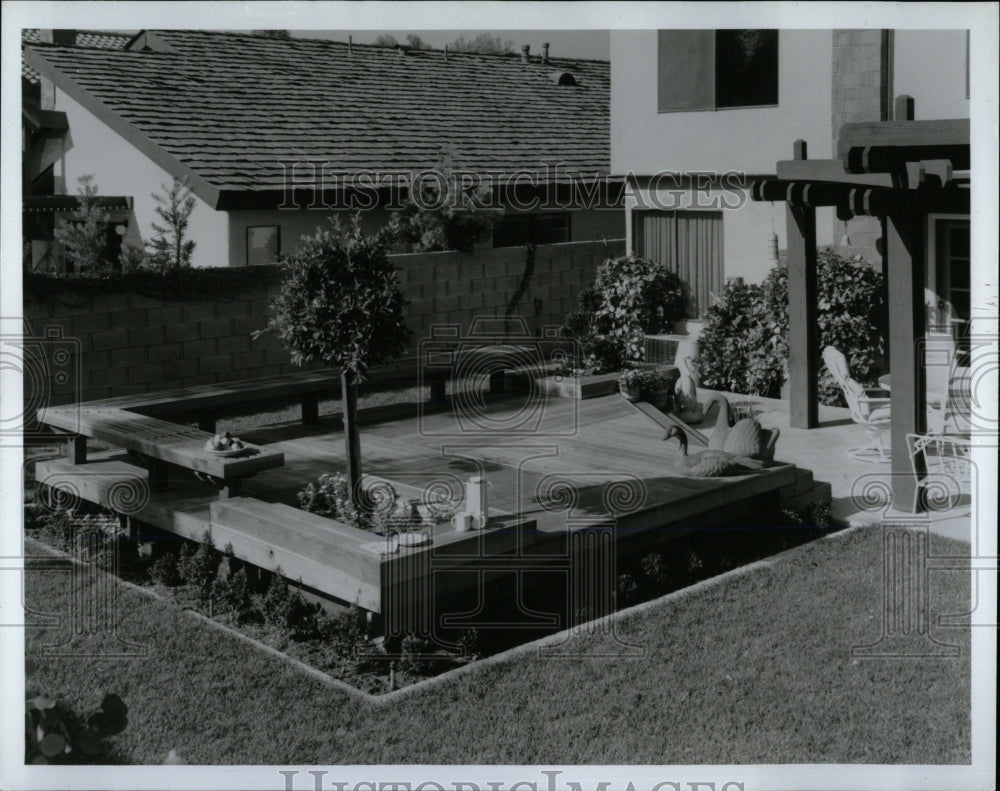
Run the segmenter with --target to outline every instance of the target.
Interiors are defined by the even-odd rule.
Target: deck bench
[[[228,457],[213,455],[203,447],[212,433],[119,408],[87,404],[73,407],[53,407],[40,409],[38,413],[39,422],[69,434],[67,459],[79,466],[87,462],[87,442],[90,438],[116,446],[140,455],[147,461],[149,488],[155,492],[167,489],[170,466],[177,466],[207,477],[221,487],[223,497],[238,496],[243,480],[263,470],[283,466],[285,454],[264,448],[248,447],[245,453]]]
[[[490,394],[495,396],[504,394],[506,372],[511,368],[523,367],[532,354],[530,347],[507,345],[494,345],[482,346],[474,345],[468,348],[428,348],[422,368],[423,380],[430,385],[432,401],[443,402],[446,398],[446,385],[448,380],[473,374],[488,374]]]

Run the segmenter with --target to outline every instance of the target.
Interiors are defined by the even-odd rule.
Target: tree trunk
[[[361,487],[362,478],[361,465],[360,440],[357,419],[358,378],[356,373],[342,369],[341,378],[342,405],[347,469],[347,480],[352,504],[357,508],[362,508]]]

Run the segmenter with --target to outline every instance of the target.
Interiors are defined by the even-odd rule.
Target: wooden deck
[[[448,525],[437,526],[431,545],[386,554],[379,537],[296,510],[298,491],[322,474],[344,471],[344,443],[339,421],[331,416],[311,425],[289,423],[240,432],[243,439],[284,457],[284,466],[263,470],[243,484],[242,497],[224,500],[192,475],[173,475],[169,492],[143,489],[143,462],[126,452],[92,453],[84,465],[62,459],[39,462],[36,472],[39,482],[73,489],[81,498],[111,506],[126,501],[125,512],[136,522],[196,540],[209,528],[218,547],[231,543],[237,556],[266,569],[277,567],[310,590],[338,601],[353,601],[395,623],[407,597],[429,603],[426,611],[436,610],[436,598],[482,585],[482,569],[502,565],[516,573],[545,566],[567,574],[583,534],[600,534],[615,553],[662,544],[683,533],[716,525],[738,525],[755,506],[777,507],[806,490],[812,475],[780,460],[762,470],[747,469],[723,478],[686,478],[677,441],[663,441],[663,429],[616,395],[582,401],[550,397],[535,405],[518,396],[431,413],[414,404],[406,416],[365,426],[360,437],[366,485],[385,478],[405,497],[419,497],[428,489],[460,496],[470,475],[484,475],[490,482],[491,529],[458,534]],[[135,490],[124,497],[114,491],[131,481]],[[587,573],[592,583],[606,586],[594,569]],[[398,630],[411,630],[412,623],[395,625]]]

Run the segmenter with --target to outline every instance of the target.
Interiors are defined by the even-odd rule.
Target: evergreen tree
[[[160,186],[167,194],[154,193],[152,197],[158,204],[155,211],[164,223],[161,225],[154,222],[152,226],[156,234],[149,242],[149,259],[154,267],[164,271],[190,266],[191,256],[196,245],[194,241],[185,239],[191,215],[196,203],[195,197],[191,194],[186,181],[175,177],[172,185],[168,190],[165,184]]]
[[[67,222],[56,228],[54,235],[56,240],[64,246],[68,262],[75,266],[75,271],[97,274],[111,266],[108,256],[106,235],[109,215],[99,207],[97,199],[98,187],[93,183],[94,175],[82,175],[78,180],[80,208],[76,213],[76,218]]]

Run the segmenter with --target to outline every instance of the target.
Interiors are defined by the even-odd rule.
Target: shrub
[[[773,268],[761,286],[748,286],[739,281],[728,282],[722,295],[714,300],[699,342],[699,368],[701,383],[707,387],[755,395],[775,395],[782,382],[788,358],[788,318],[787,267],[783,264]],[[855,379],[867,386],[875,386],[884,352],[884,279],[881,273],[859,258],[848,259],[825,247],[817,252],[819,350],[830,344],[845,353]],[[840,390],[825,367],[820,366],[819,395],[822,404],[844,405]]]
[[[218,573],[221,556],[215,548],[210,531],[206,530],[197,549],[193,552],[184,547],[178,560],[178,573],[184,583],[196,591],[201,601],[208,601],[212,596],[213,589]]]
[[[643,342],[645,334],[670,331],[673,322],[684,317],[686,310],[686,293],[680,279],[663,264],[632,256],[609,259],[598,267],[593,286],[583,289],[578,296],[578,309],[568,316],[562,330],[563,337],[576,339],[580,346],[581,359],[575,361],[575,366],[591,373],[619,370],[628,362],[641,362],[644,358]]]
[[[783,381],[787,355],[787,344],[780,328],[780,318],[768,312],[770,299],[763,286],[745,283],[739,278],[726,283],[722,293],[713,297],[699,341],[698,367],[700,382],[705,387],[733,392],[764,396],[777,396]]]
[[[619,379],[619,386],[623,393],[634,396],[643,396],[664,391],[669,385],[669,378],[663,373],[655,370],[638,368],[624,371]]]
[[[305,600],[300,590],[291,591],[286,579],[278,568],[272,577],[261,603],[261,612],[265,622],[284,631],[294,640],[304,640],[316,638],[322,634],[324,613],[321,606]]]
[[[359,505],[355,505],[351,500],[348,479],[341,473],[321,475],[317,482],[307,484],[297,495],[301,508],[311,513],[341,521],[358,529],[369,530],[382,530],[389,526],[398,495],[394,487],[389,483],[380,484],[376,492],[366,491],[362,492]]]
[[[212,595],[227,606],[234,614],[238,623],[244,622],[251,619],[255,613],[252,591],[252,587],[245,568],[241,567],[224,579],[220,578],[216,581]]]
[[[429,640],[411,634],[403,639],[401,645],[401,655],[399,665],[401,670],[418,674],[426,674],[432,672],[437,662],[434,653],[434,644]]]
[[[644,575],[655,585],[662,585],[669,581],[670,577],[670,571],[669,567],[665,562],[662,554],[658,553],[650,553],[641,559],[640,564]]]
[[[626,573],[618,574],[617,583],[617,593],[620,599],[620,604],[628,603],[636,599],[639,593],[639,585],[632,575]]]
[[[334,652],[343,659],[356,662],[370,645],[366,612],[353,603],[349,608],[341,612],[331,620],[328,629]]]
[[[174,587],[180,585],[183,581],[178,566],[179,559],[177,553],[171,552],[165,552],[152,563],[149,568],[149,575],[155,581],[169,587]]]

